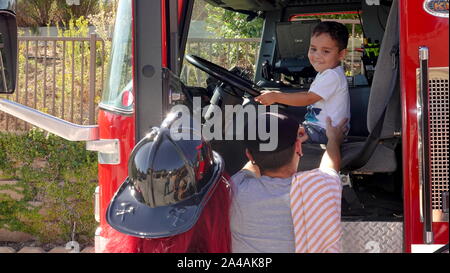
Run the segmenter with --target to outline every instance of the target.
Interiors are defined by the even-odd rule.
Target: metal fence
[[[246,69],[251,72],[255,71],[256,60],[258,59],[259,48],[261,39],[257,38],[226,39],[191,38],[187,40],[186,54],[190,54],[197,55],[225,68],[230,69],[234,66],[239,66]],[[182,80],[189,85],[194,86],[205,86],[208,75],[201,72],[193,66],[189,64],[186,64],[181,74]]]
[[[18,68],[16,90],[14,94],[0,96],[74,123],[87,125],[96,123],[97,113],[97,106],[104,86],[105,70],[105,41],[93,34],[86,38],[70,37],[19,37]],[[187,54],[199,55],[220,65],[229,68],[234,65],[239,65],[252,69],[255,63],[259,46],[259,39],[197,39],[188,39],[186,50]],[[0,112],[0,130],[7,131],[25,131],[29,129],[30,125],[5,113]],[[186,65],[181,77],[189,80],[190,84],[201,85],[205,83],[206,76],[190,65]]]
[[[95,124],[97,115],[96,106],[102,93],[105,71],[105,42],[94,33],[87,37],[18,37],[18,62],[16,92],[11,95],[0,96],[66,120],[79,124]],[[25,131],[29,129],[29,124],[4,113],[0,113],[0,130],[13,131]]]

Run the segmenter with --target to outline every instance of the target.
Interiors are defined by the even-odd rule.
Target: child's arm
[[[341,161],[340,146],[344,139],[344,135],[347,130],[347,125],[348,119],[344,119],[335,127],[332,126],[331,120],[328,116],[327,123],[326,134],[328,138],[327,148],[323,156],[321,161],[320,168],[330,168],[336,170],[338,173],[340,170]]]
[[[261,95],[255,98],[255,102],[256,101],[264,105],[270,105],[276,103],[294,106],[305,106],[310,105],[322,99],[320,96],[312,92],[304,92],[286,93],[277,91],[273,91],[263,90]]]

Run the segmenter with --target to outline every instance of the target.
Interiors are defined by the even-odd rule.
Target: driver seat
[[[375,73],[367,102],[361,99],[365,97],[351,94],[351,119],[350,124],[351,128],[347,141],[341,145],[341,154],[342,158],[341,169],[344,173],[355,171],[369,173],[376,173],[381,172],[385,173],[394,172],[397,168],[395,149],[400,139],[397,132],[401,130],[401,124],[398,51],[399,43],[398,1],[394,0],[392,4],[385,31]],[[304,156],[300,160],[299,171],[311,170],[318,167],[325,149],[325,145],[315,144],[302,144]],[[350,134],[354,130],[353,126],[358,126],[353,122],[361,117],[361,112],[356,113],[356,109],[365,104],[367,105],[367,123],[368,135],[363,137]]]

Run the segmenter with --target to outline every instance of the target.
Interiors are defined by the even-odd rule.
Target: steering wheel
[[[217,65],[197,56],[193,55],[186,55],[185,57],[188,62],[205,72],[223,82],[246,92],[252,96],[255,97],[260,95],[259,87],[254,84],[254,83],[235,74],[222,67]]]

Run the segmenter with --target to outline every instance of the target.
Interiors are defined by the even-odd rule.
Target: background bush
[[[18,186],[23,188],[24,198],[20,202],[0,195],[0,228],[6,227],[10,230],[21,231],[29,233],[44,243],[49,242],[65,243],[74,239],[83,244],[92,244],[97,223],[94,218],[94,192],[97,185],[97,156],[95,152],[86,151],[84,142],[71,142],[36,129],[32,129],[28,132],[20,135],[0,132],[0,168],[3,177],[12,178],[19,181]]]
[[[96,14],[99,10],[100,4],[105,5],[103,0],[84,0],[80,1],[80,5],[73,5],[69,6],[65,0],[17,0],[17,22],[19,27],[35,27],[52,25],[56,25],[61,22],[66,22],[73,18],[78,18],[81,16],[86,16],[90,14]]]

